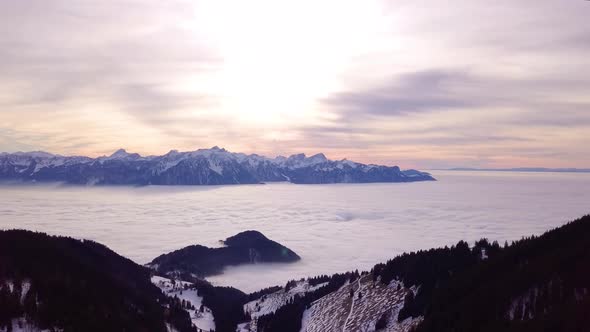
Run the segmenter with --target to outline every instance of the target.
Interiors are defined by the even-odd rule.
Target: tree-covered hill
[[[537,237],[532,236],[503,246],[483,239],[470,246],[463,240],[453,246],[402,254],[382,264],[377,264],[370,272],[375,283],[403,285],[408,291],[402,306],[393,318],[400,323],[408,318],[418,318],[423,321],[414,325],[416,332],[439,331],[590,331],[590,216],[586,216]],[[310,308],[319,299],[333,292],[347,281],[353,283],[358,277],[358,273],[348,273],[343,275],[322,276],[320,280],[328,285],[304,296],[295,298],[273,313],[260,317],[257,322],[259,332],[299,331],[305,310]],[[376,325],[377,322],[367,322],[367,326]]]
[[[424,321],[417,330],[421,332],[432,331],[590,331],[590,215],[577,220],[537,237],[524,238],[503,249],[488,260],[454,276],[444,284],[434,290]]]
[[[295,262],[301,259],[294,251],[268,238],[258,231],[248,230],[228,238],[223,242],[226,246],[218,248],[211,248],[199,245],[191,245],[159,256],[152,260],[147,266],[151,268],[158,274],[168,276],[177,276],[184,275],[189,277],[193,275],[204,277],[221,273],[226,266],[235,265],[268,262],[277,262],[288,263]]]
[[[49,236],[45,234],[19,230],[0,231],[0,330],[12,331],[13,326],[25,324],[38,329],[61,330],[65,332],[91,331],[167,331],[166,323],[171,323],[178,331],[193,331],[187,313],[174,306],[151,282],[149,270],[115,253],[103,245],[90,241],[82,241],[64,237]]]

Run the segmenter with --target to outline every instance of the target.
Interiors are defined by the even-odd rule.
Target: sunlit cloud
[[[171,149],[188,150],[218,145],[232,150],[270,155],[323,152],[330,157],[422,168],[462,166],[503,167],[517,166],[582,167],[590,166],[590,20],[590,4],[584,1],[541,0],[478,2],[459,0],[442,3],[427,1],[247,1],[57,1],[25,0],[0,3],[0,151],[41,150],[64,154],[103,155],[121,147],[144,154],[164,153]]]

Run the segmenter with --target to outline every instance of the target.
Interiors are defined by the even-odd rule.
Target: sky
[[[0,152],[40,150],[67,155],[107,156],[120,147],[144,155],[163,154],[173,149],[189,151],[216,145],[235,152],[256,153],[269,156],[324,152],[330,158],[420,168],[473,167],[590,167],[590,0],[508,0],[486,1],[460,0],[387,0],[300,0],[296,1],[262,0],[237,1],[81,0],[9,0],[0,2]]]

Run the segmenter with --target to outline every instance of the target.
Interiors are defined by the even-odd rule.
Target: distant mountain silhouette
[[[121,148],[111,155],[97,158],[78,156],[69,157],[40,152],[0,153],[0,181],[49,182],[63,182],[73,184],[96,185],[210,185],[233,184],[253,184],[267,182],[287,181],[300,184],[344,183],[397,182],[409,182],[435,180],[430,174],[413,170],[401,170],[396,166],[367,165],[346,160],[334,161],[328,160],[322,153],[310,157],[300,154],[284,157],[268,158],[254,154],[232,153],[218,147],[188,152],[180,152],[173,150],[164,155],[143,157],[136,153],[131,154]]]
[[[590,172],[590,169],[578,168],[552,168],[535,167],[531,168],[455,168],[447,169],[445,170],[458,171],[490,171],[511,172],[548,172],[571,173],[585,173]]]

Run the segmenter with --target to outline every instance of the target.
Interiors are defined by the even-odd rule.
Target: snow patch
[[[482,248],[481,251],[481,259],[484,260],[488,258],[487,251],[486,253],[486,248]]]
[[[187,301],[194,306],[195,309],[189,309],[185,310],[189,313],[192,322],[197,328],[206,331],[215,330],[215,324],[213,315],[210,309],[202,305],[203,298],[198,295],[198,291],[192,283],[179,280],[173,280],[157,276],[153,276],[151,279],[152,283],[162,290],[168,297],[177,297],[181,300]],[[203,310],[201,313],[201,306]]]
[[[534,305],[539,294],[539,287],[533,287],[525,292],[525,293],[517,297],[512,300],[508,310],[507,315],[510,320],[523,320],[530,319],[534,318]]]
[[[409,319],[397,324],[397,312],[402,308],[405,295],[408,290],[398,282],[388,285],[384,285],[378,281],[373,283],[371,275],[365,275],[360,278],[343,286],[338,290],[323,297],[316,301],[304,312],[301,332],[346,331],[375,331],[376,322],[384,314],[394,317],[388,320],[387,328],[380,331],[399,332],[408,332],[413,327],[417,325],[421,318]]]
[[[34,324],[27,321],[25,317],[16,318],[11,320],[11,332],[63,332],[64,330],[56,327],[49,329],[41,329]],[[0,328],[0,332],[6,332],[10,330],[10,329],[6,328]]]
[[[327,283],[321,283],[312,287],[307,280],[304,281],[297,281],[296,285],[292,287],[287,291],[284,288],[274,293],[263,295],[260,299],[246,303],[244,306],[244,311],[252,318],[256,318],[268,314],[273,313],[283,306],[297,295],[304,295],[305,293],[314,291],[329,284]]]
[[[30,281],[23,281],[21,285],[21,295],[20,300],[21,304],[24,304],[24,301],[31,287],[31,285]]]
[[[208,159],[209,167],[209,168],[214,172],[220,175],[222,175],[224,169],[222,164],[215,160]]]

